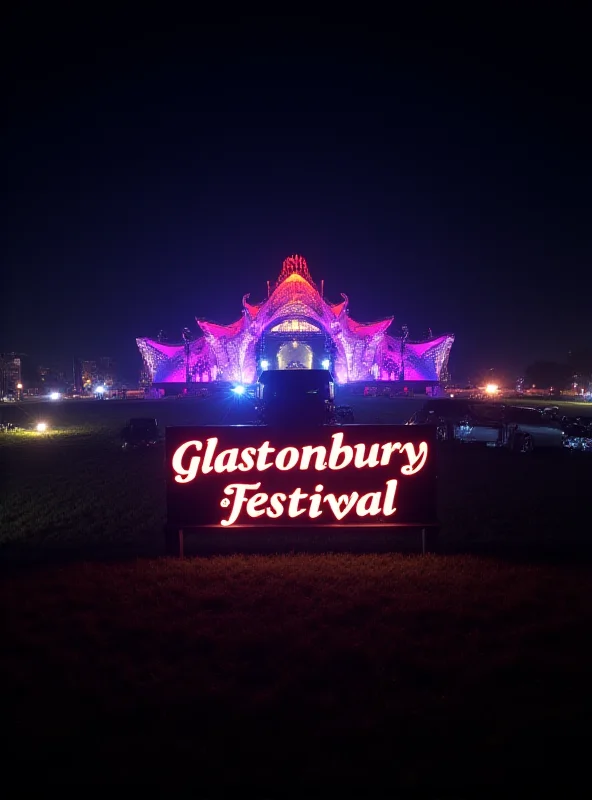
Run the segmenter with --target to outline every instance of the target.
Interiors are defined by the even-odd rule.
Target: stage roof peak
[[[282,268],[276,282],[276,286],[280,284],[292,275],[295,275],[304,279],[313,286],[315,285],[310,274],[306,260],[303,256],[295,254],[283,260]]]

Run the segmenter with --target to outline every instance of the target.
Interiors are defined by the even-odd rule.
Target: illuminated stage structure
[[[343,293],[341,303],[331,303],[324,299],[323,281],[319,288],[312,280],[305,258],[295,255],[284,261],[279,277],[273,286],[268,281],[268,298],[259,304],[250,303],[248,294],[243,297],[241,318],[229,325],[221,325],[197,319],[203,336],[177,344],[169,344],[146,338],[137,338],[137,344],[154,386],[211,382],[254,383],[262,369],[322,368],[329,366],[339,384],[378,381],[395,381],[437,383],[446,368],[454,336],[447,334],[425,341],[410,341],[406,332],[393,336],[386,334],[394,317],[371,323],[358,323],[349,316],[347,296]]]

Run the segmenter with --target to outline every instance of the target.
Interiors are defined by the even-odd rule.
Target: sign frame
[[[328,541],[328,549],[350,551],[351,547],[339,547],[339,539],[354,534],[354,540],[370,545],[373,533],[382,537],[406,530],[420,532],[421,553],[436,549],[439,530],[437,510],[437,466],[435,434],[429,426],[379,425],[324,426],[300,428],[237,425],[233,426],[167,426],[165,435],[167,499],[166,552],[183,557],[185,534],[221,534],[217,539],[243,546],[253,538],[276,534],[278,542],[295,534],[300,545],[320,536]],[[271,553],[284,550],[271,546]]]

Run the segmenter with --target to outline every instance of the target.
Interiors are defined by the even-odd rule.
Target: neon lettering
[[[268,502],[268,495],[264,493],[257,493],[250,498],[247,502],[246,507],[247,514],[252,517],[258,517],[264,515],[267,511],[264,509],[259,510],[259,507]]]
[[[308,494],[302,492],[301,488],[296,488],[293,493],[288,496],[290,501],[288,511],[288,515],[292,518],[294,518],[304,513],[305,513],[305,509],[299,509],[299,502],[304,499],[308,497]]]
[[[276,458],[276,466],[278,470],[283,471],[289,470],[295,467],[300,457],[300,454],[297,448],[293,447],[286,447],[278,452]]]
[[[396,512],[395,499],[397,487],[397,479],[391,479],[386,482],[384,490],[367,493],[361,496],[357,492],[337,496],[332,493],[322,496],[323,484],[315,485],[315,493],[310,495],[297,488],[289,495],[280,492],[270,495],[260,491],[261,483],[247,484],[229,484],[224,490],[225,497],[221,502],[222,507],[231,506],[228,518],[221,520],[221,525],[226,528],[237,522],[243,510],[249,518],[255,519],[266,514],[270,519],[277,519],[285,515],[293,519],[307,513],[308,504],[308,518],[316,519],[329,510],[337,521],[341,521],[354,510],[357,517],[369,516],[374,517],[381,515],[385,517],[391,516]],[[249,491],[255,493],[248,498]]]
[[[202,443],[196,439],[182,444],[175,452],[172,459],[172,464],[173,470],[177,473],[174,480],[178,483],[187,483],[191,481],[196,477],[200,460],[200,456],[194,456],[191,458],[189,468],[187,469],[183,467],[183,457],[188,449],[193,446],[199,452],[202,448]]]
[[[246,447],[241,453],[241,457],[242,463],[237,466],[240,471],[249,471],[254,468],[255,464],[254,457],[258,450],[254,447]]]
[[[372,492],[361,496],[356,505],[356,514],[363,517],[367,515],[376,516],[381,513],[381,492]]]
[[[214,457],[216,447],[218,443],[218,439],[216,437],[207,440],[207,444],[202,466],[202,473],[206,474],[212,471],[212,461]]]
[[[314,519],[322,515],[322,511],[320,510],[320,506],[322,498],[321,492],[322,492],[324,488],[322,484],[315,485],[315,494],[310,495],[310,502],[309,517]]]
[[[345,495],[340,495],[338,499],[334,494],[327,495],[323,500],[323,502],[328,502],[336,518],[339,520],[343,519],[356,503],[359,497],[358,492],[353,492],[351,496]]]
[[[392,479],[387,481],[386,486],[387,486],[387,490],[385,494],[385,499],[383,507],[383,514],[386,516],[390,516],[396,512],[396,507],[394,506],[395,496],[397,488],[397,479]]]
[[[260,482],[255,484],[229,484],[224,490],[224,494],[230,496],[235,495],[229,518],[226,520],[221,520],[220,524],[225,527],[233,524],[237,519],[240,513],[243,503],[245,503],[247,490],[256,490],[260,488],[261,484]],[[225,503],[224,499],[221,503]]]
[[[407,443],[402,448],[407,454],[409,461],[409,465],[402,466],[401,473],[407,475],[411,475],[421,470],[425,464],[428,453],[428,446],[426,442],[420,442],[417,454],[413,443]]]
[[[214,470],[216,473],[233,472],[237,470],[237,463],[238,449],[236,448],[221,451],[216,457],[214,464]]]
[[[375,467],[379,465],[378,454],[380,448],[380,444],[372,444],[370,447],[369,453],[366,459],[364,459],[366,446],[363,444],[358,444],[354,446],[355,454],[354,464],[356,468],[371,467]]]
[[[187,483],[193,480],[200,474],[207,474],[214,471],[218,474],[231,473],[237,470],[244,472],[256,471],[261,472],[274,468],[283,472],[299,468],[303,471],[312,468],[316,471],[330,470],[338,471],[351,466],[357,469],[364,469],[389,466],[394,453],[399,453],[406,458],[408,463],[401,465],[401,473],[407,476],[416,474],[425,466],[428,455],[428,445],[425,441],[416,444],[396,442],[348,445],[344,443],[344,432],[333,434],[330,447],[308,445],[301,448],[289,445],[278,451],[267,440],[258,447],[250,446],[243,449],[232,448],[216,453],[218,439],[214,437],[206,439],[203,457],[194,455],[186,466],[186,455],[193,448],[199,453],[204,447],[204,443],[197,440],[188,441],[179,446],[171,458],[176,483]]]
[[[258,450],[258,454],[256,470],[263,471],[273,466],[273,463],[268,463],[266,460],[268,455],[275,452],[275,448],[271,447],[269,441],[267,441],[262,444]]]
[[[313,454],[316,454],[315,466],[315,470],[320,471],[326,469],[327,465],[326,460],[327,452],[325,446],[304,446],[302,449],[302,454],[300,468],[301,470],[305,470],[309,468]]]
[[[383,455],[380,462],[382,466],[386,466],[390,463],[390,459],[393,452],[399,451],[401,448],[401,443],[397,442],[398,443],[387,443],[382,446]]]
[[[283,513],[283,508],[282,501],[286,501],[287,497],[284,493],[276,493],[271,496],[270,501],[270,508],[268,508],[266,512],[268,517],[274,519],[280,517]]]
[[[351,462],[353,458],[353,448],[348,445],[342,446],[344,435],[342,432],[332,435],[333,442],[329,456],[328,465],[329,469],[334,470],[342,469],[348,466]],[[339,457],[343,456],[341,463],[339,463]]]

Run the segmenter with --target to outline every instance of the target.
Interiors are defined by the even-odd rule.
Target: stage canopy
[[[221,381],[253,383],[262,369],[294,369],[330,367],[338,383],[374,380],[387,381],[438,381],[446,367],[454,336],[447,334],[421,342],[410,341],[406,335],[387,335],[394,317],[370,323],[355,322],[349,315],[347,295],[341,294],[341,302],[332,303],[325,300],[322,284],[320,289],[312,280],[306,261],[302,256],[294,255],[285,260],[275,285],[268,284],[268,297],[262,303],[250,303],[250,294],[243,297],[243,310],[239,319],[229,325],[197,320],[202,336],[175,345],[146,338],[136,339],[147,370],[154,384]]]

